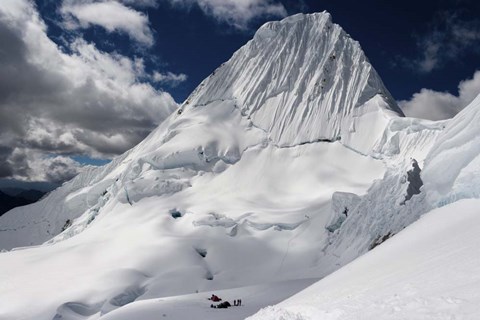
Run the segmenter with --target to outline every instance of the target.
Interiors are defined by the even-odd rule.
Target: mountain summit
[[[298,14],[277,22],[266,23],[256,33],[253,39],[235,53],[231,59],[220,67],[197,88],[184,104],[183,108],[205,105],[217,100],[232,100],[241,111],[246,116],[258,127],[268,132],[273,143],[280,146],[289,146],[321,140],[348,140],[347,136],[354,135],[352,125],[353,119],[372,111],[374,104],[402,115],[402,111],[398,107],[376,72],[367,59],[358,42],[353,40],[339,25],[332,23],[330,14],[325,12],[310,14]]]

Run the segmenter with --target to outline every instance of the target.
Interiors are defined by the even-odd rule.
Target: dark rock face
[[[412,159],[412,169],[408,171],[407,172],[407,180],[408,182],[407,193],[404,200],[401,204],[403,205],[412,198],[415,194],[420,194],[421,190],[420,190],[423,185],[423,182],[420,175],[421,171],[420,167],[418,165],[417,161],[414,159]]]

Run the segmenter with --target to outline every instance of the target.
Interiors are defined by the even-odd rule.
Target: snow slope
[[[248,320],[292,320],[323,319],[327,320],[340,319],[344,320],[353,319],[436,319],[480,319],[480,245],[480,216],[478,211],[480,200],[463,200],[432,211],[388,241],[346,266],[296,295],[273,307],[263,309]]]
[[[143,320],[154,320],[160,317],[164,319],[185,320],[193,318],[197,320],[224,320],[243,319],[253,314],[263,306],[279,302],[301,290],[316,280],[312,279],[301,279],[274,283],[268,283],[260,285],[217,291],[213,292],[224,300],[232,302],[237,299],[242,298],[242,305],[238,307],[234,307],[227,309],[213,309],[209,306],[213,303],[207,299],[212,294],[209,292],[192,294],[188,295],[138,301],[116,310],[100,318],[103,320],[128,320],[132,319]]]
[[[36,204],[11,211],[0,218],[0,247],[12,251],[0,253],[0,319],[96,319],[135,301],[299,279],[320,278],[338,269],[419,218],[427,209],[420,173],[427,155],[446,124],[403,118],[400,111],[356,42],[337,25],[333,24],[328,13],[298,15],[264,25],[251,40],[202,83],[183,104],[141,143],[106,166],[87,170]],[[176,301],[197,301],[187,296]],[[277,302],[262,298],[264,304]]]

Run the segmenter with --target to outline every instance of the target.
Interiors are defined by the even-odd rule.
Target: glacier
[[[475,122],[479,99],[452,120],[435,122],[405,117],[356,41],[324,13],[296,15],[263,25],[251,40],[200,84],[184,102],[141,143],[103,167],[91,167],[35,204],[14,209],[0,217],[0,308],[0,319],[126,319],[146,308],[145,320],[163,313],[174,318],[180,303],[191,303],[198,319],[228,319],[225,314],[213,314],[201,293],[223,290],[225,296],[255,296],[261,301],[234,312],[231,319],[245,318],[268,304],[274,304],[328,275],[335,277],[365,254],[366,259],[397,238],[426,213],[461,199],[479,197],[474,185],[478,164]],[[280,305],[260,312],[257,319],[269,319],[268,314],[291,313]],[[458,155],[462,159],[451,165]]]

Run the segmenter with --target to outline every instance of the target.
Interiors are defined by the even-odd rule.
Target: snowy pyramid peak
[[[214,101],[234,100],[244,115],[248,116],[255,125],[268,132],[272,141],[279,146],[289,146],[321,140],[338,140],[352,132],[352,118],[373,110],[370,103],[373,98],[382,109],[392,111],[398,115],[403,115],[378,75],[367,59],[358,42],[354,40],[338,25],[333,23],[329,12],[308,14],[299,14],[288,17],[280,21],[266,23],[256,33],[253,39],[235,53],[230,60],[225,63],[204,80],[185,102],[182,108],[204,106]]]
[[[179,192],[190,187],[197,174],[204,172],[219,174],[242,159],[246,151],[252,149],[293,147],[309,143],[338,141],[349,149],[364,155],[383,153],[384,148],[390,154],[404,154],[395,143],[393,148],[391,141],[398,143],[398,130],[384,135],[392,119],[403,120],[401,111],[364,54],[358,42],[354,41],[341,27],[333,23],[329,13],[297,14],[279,21],[266,23],[257,31],[253,38],[200,84],[178,110],[170,116],[142,142],[104,167],[88,169],[37,204],[13,210],[0,218],[0,226],[10,230],[0,233],[0,248],[9,248],[42,243],[58,235],[54,242],[81,233],[103,209],[108,189],[123,203],[134,203],[148,197]],[[141,180],[147,172],[160,172],[162,176],[157,178],[164,184],[158,188],[156,180],[142,187],[131,185],[133,181]],[[242,174],[247,190],[255,178]],[[45,223],[39,224],[28,224],[33,215]],[[72,221],[84,216],[64,232],[66,221]],[[231,181],[225,178],[228,186]],[[396,128],[403,127],[397,123]]]
[[[0,311],[7,319],[54,319],[115,319],[116,310],[149,300],[162,307],[160,297],[170,297],[200,292],[198,307],[221,316],[225,314],[211,310],[204,292],[282,281],[322,278],[397,233],[424,213],[424,195],[419,192],[437,181],[430,177],[448,164],[437,160],[437,155],[450,154],[452,136],[465,122],[458,121],[446,132],[444,144],[438,144],[426,162],[434,170],[420,177],[426,155],[445,124],[404,117],[358,44],[325,13],[297,15],[263,25],[251,40],[199,85],[186,101],[139,144],[103,167],[89,167],[37,203],[13,209],[0,217],[0,248],[12,251],[0,253],[0,283],[6,283],[5,291],[0,290]],[[463,178],[473,167],[455,179],[460,191],[469,186]],[[173,316],[174,319],[212,319],[210,313],[206,316]],[[254,295],[235,292],[229,299],[244,297],[252,301]],[[245,306],[257,308],[259,304],[246,302]],[[253,310],[246,307],[229,311]],[[474,156],[474,147],[467,154]]]

